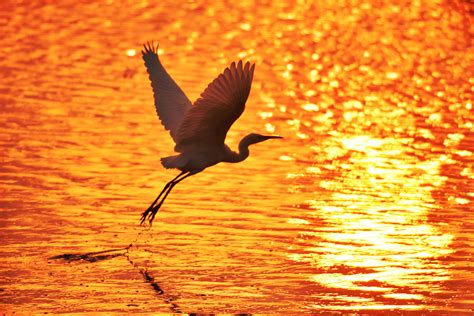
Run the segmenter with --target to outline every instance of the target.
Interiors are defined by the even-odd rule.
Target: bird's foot
[[[145,221],[151,216],[150,212],[152,211],[152,207],[150,207],[145,211],[143,212],[140,220],[140,225],[143,226],[145,225]],[[151,226],[151,223],[150,224]]]
[[[143,212],[142,217],[141,215],[140,224],[142,226],[144,226],[145,221],[148,221],[150,226],[151,226],[157,212],[158,212],[159,208],[155,207],[157,206],[152,207],[150,206],[147,210]]]

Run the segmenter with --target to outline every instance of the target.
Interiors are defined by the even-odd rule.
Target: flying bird
[[[228,131],[231,126],[243,113],[250,91],[254,73],[255,64],[234,62],[221,74],[211,82],[197,100],[192,104],[180,87],[174,81],[164,68],[158,56],[158,45],[149,42],[144,45],[142,54],[149,76],[154,95],[154,102],[158,116],[166,130],[169,130],[170,134],[176,145],[174,149],[179,154],[172,156],[161,158],[161,162],[164,167],[177,169],[182,172],[172,180],[168,182],[149,208],[142,213],[141,224],[148,220],[151,226],[156,214],[175,185],[186,178],[198,173],[209,167],[221,162],[237,163],[246,159],[249,155],[249,146],[269,139],[283,138],[279,136],[268,136],[252,133],[244,137],[239,144],[239,152],[232,151],[224,142]]]

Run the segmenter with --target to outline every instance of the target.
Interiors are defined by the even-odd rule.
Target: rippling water
[[[4,1],[0,3],[0,68],[3,74],[0,84],[1,209],[0,310],[14,312],[154,312],[287,313],[333,311],[405,311],[473,312],[474,163],[472,9],[468,2],[426,1],[384,3],[375,1],[289,1],[285,3],[242,1],[236,3],[153,1],[130,2],[110,1],[93,2],[63,1]],[[221,164],[182,182],[171,194],[150,230],[138,226],[140,215],[175,172],[162,169],[158,158],[172,153],[173,143],[155,116],[150,85],[140,55],[141,44],[158,39],[163,63],[192,101],[229,62],[243,58],[258,63],[247,110],[227,136],[232,147],[249,131],[283,135],[284,141],[270,141],[251,147],[251,158],[240,164]]]

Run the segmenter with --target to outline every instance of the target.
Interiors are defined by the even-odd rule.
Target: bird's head
[[[284,137],[278,136],[269,136],[253,133],[252,133],[248,135],[243,138],[242,143],[244,143],[248,145],[257,143],[262,142],[269,139],[280,139]]]

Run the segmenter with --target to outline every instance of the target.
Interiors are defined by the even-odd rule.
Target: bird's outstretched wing
[[[232,124],[240,117],[244,110],[246,102],[250,92],[254,72],[255,64],[251,65],[248,61],[244,66],[240,60],[237,65],[234,61],[227,69],[215,79],[211,82],[198,99],[186,114],[177,135],[175,150],[179,152],[184,150],[187,145],[195,144],[210,145],[219,145],[223,144],[227,133]]]
[[[152,86],[154,95],[154,101],[157,113],[166,130],[169,130],[171,135],[175,142],[176,142],[178,131],[187,111],[193,106],[185,94],[166,71],[160,61],[157,53],[158,47],[149,42],[143,46],[142,54]]]

